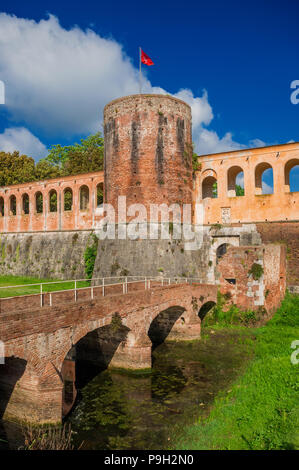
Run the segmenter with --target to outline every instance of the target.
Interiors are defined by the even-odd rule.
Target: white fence
[[[62,292],[73,291],[74,295],[73,300],[77,302],[79,291],[89,289],[90,291],[90,299],[94,299],[94,289],[100,287],[103,298],[109,286],[122,285],[122,294],[128,294],[128,285],[137,283],[143,285],[145,290],[147,290],[153,287],[161,286],[162,287],[173,284],[191,283],[203,283],[200,278],[174,277],[167,277],[125,276],[120,277],[109,277],[90,279],[80,279],[60,281],[53,281],[41,283],[29,284],[10,286],[0,286],[0,293],[13,288],[15,292],[19,289],[36,289],[38,293],[19,294],[15,293],[11,295],[1,296],[0,300],[3,299],[7,300],[16,297],[40,296],[40,305],[43,306],[43,298],[44,294],[49,294],[49,303],[52,307],[52,294]],[[60,285],[62,289],[53,290],[54,285]],[[67,284],[71,284],[70,287],[64,288],[62,287]],[[80,284],[85,283],[86,285],[80,286]]]

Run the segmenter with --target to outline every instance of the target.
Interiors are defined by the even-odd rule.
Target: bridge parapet
[[[128,276],[123,278],[115,277],[101,278],[92,280],[86,279],[43,283],[0,287],[0,293],[2,289],[9,294],[10,289],[27,288],[33,288],[40,293],[34,294],[9,296],[0,298],[0,314],[30,309],[36,309],[42,307],[50,307],[67,303],[74,303],[92,300],[109,295],[121,295],[126,294],[140,290],[147,290],[153,288],[158,288],[170,285],[202,283],[199,278],[166,278],[156,277],[156,278],[136,276]],[[52,290],[56,285],[63,289]],[[63,287],[72,284],[72,286],[64,289]],[[82,287],[82,284],[89,284]]]

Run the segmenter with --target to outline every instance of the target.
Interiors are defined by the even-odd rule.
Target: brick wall
[[[231,297],[229,304],[234,303],[242,310],[257,310],[261,308],[265,308],[269,314],[273,313],[279,305],[284,295],[286,286],[286,280],[285,247],[278,244],[274,245],[267,245],[255,246],[228,247],[227,253],[220,258],[217,266],[217,270],[220,274],[220,290],[222,294],[230,293]],[[249,273],[255,263],[262,266],[263,272],[260,278],[254,280],[254,275]]]
[[[126,196],[128,205],[137,203],[144,204],[148,210],[150,204],[192,203],[192,162],[191,109],[186,103],[170,96],[160,95],[132,95],[112,101],[104,108],[105,152],[105,201],[112,204],[117,212],[117,196]]]
[[[111,361],[112,366],[139,369],[151,367],[151,343],[148,334],[151,325],[158,316],[169,309],[175,316],[171,331],[176,339],[193,339],[199,337],[201,322],[198,316],[198,311],[205,302],[216,302],[217,288],[212,285],[192,285],[184,284],[155,288],[144,291],[137,291],[123,295],[116,294],[90,300],[81,300],[76,303],[67,298],[71,293],[60,293],[59,303],[52,307],[47,306],[36,308],[33,303],[27,310],[20,311],[18,307],[18,299],[11,300],[10,311],[0,313],[0,339],[5,343],[5,356],[21,362],[9,369],[9,360],[0,371],[0,417],[3,410],[5,418],[38,422],[57,422],[61,420],[63,405],[63,383],[61,371],[73,379],[71,367],[63,367],[64,359],[70,360],[68,354],[79,341],[91,332],[110,325],[114,314],[117,313],[127,331],[127,337],[120,343]]]
[[[263,243],[278,243],[286,245],[287,270],[287,286],[299,285],[299,222],[274,222],[272,223],[260,223],[256,224],[257,229],[261,236]]]
[[[98,216],[97,213],[97,185],[103,185],[104,177],[103,170],[99,172],[70,176],[42,181],[19,184],[0,188],[0,233],[23,232],[36,232],[61,230],[92,229]],[[41,214],[37,210],[36,197],[39,192],[42,196],[43,203]],[[72,196],[72,203],[71,207],[64,204],[65,193],[69,191]],[[50,205],[50,196],[56,191],[57,199],[57,205]],[[81,193],[84,187],[89,196],[83,202]],[[11,201],[15,197],[15,212],[12,208]],[[27,202],[24,206],[24,198],[28,196]]]

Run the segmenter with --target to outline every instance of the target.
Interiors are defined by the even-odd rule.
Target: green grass
[[[176,449],[235,449],[263,450],[280,449],[299,449],[299,391],[298,374],[299,364],[295,365],[291,364],[290,357],[292,352],[291,345],[292,341],[299,340],[299,296],[287,293],[283,303],[272,319],[263,327],[249,329],[254,335],[252,340],[255,352],[254,359],[249,361],[245,372],[229,389],[218,394],[208,417],[193,425],[186,427],[177,439]],[[244,339],[248,340],[248,328],[238,326],[224,327],[217,325],[216,328],[238,328],[241,335],[243,329]],[[210,328],[206,330],[207,335]]]
[[[29,277],[7,276],[0,276],[0,287],[15,286],[12,288],[0,288],[0,298],[10,297],[22,295],[36,294],[40,293],[40,286],[35,286],[17,287],[20,285],[36,284],[45,283],[49,283],[44,285],[43,286],[43,292],[51,292],[55,291],[62,290],[74,289],[76,283],[68,281],[61,282],[57,284],[53,281],[60,281],[57,279],[44,279]],[[77,288],[87,287],[90,286],[90,281],[77,281]]]

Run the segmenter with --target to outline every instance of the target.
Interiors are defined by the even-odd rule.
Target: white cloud
[[[193,128],[196,129],[203,124],[209,125],[213,118],[212,108],[208,101],[208,95],[205,89],[202,97],[194,97],[192,91],[187,89],[183,89],[174,95],[187,103],[191,106],[192,110],[192,120]]]
[[[61,27],[57,19],[53,16],[38,22],[1,13],[0,18],[0,75],[6,85],[6,104],[15,119],[24,120],[27,124],[41,129],[49,135],[57,133],[68,135],[82,134],[97,130],[101,121],[100,113],[106,103],[115,97],[138,92],[138,73],[124,53],[120,44],[113,40],[103,38],[90,30],[84,31],[77,27],[67,30]]]
[[[2,13],[0,13],[0,75],[6,86],[6,101],[7,109],[16,122],[25,122],[27,126],[45,137],[71,138],[97,131],[101,126],[103,108],[109,100],[125,95],[139,93],[138,71],[124,52],[121,45],[112,39],[103,38],[90,29],[84,31],[76,26],[68,30],[62,27],[56,17],[51,15],[46,19],[38,22]],[[194,96],[191,90],[183,89],[173,94],[191,105],[193,120],[193,138],[197,152],[201,154],[235,150],[247,147],[233,140],[232,134],[228,132],[220,138],[215,131],[206,129],[213,119],[213,112],[208,100],[208,93],[204,90],[202,96]],[[168,93],[160,87],[154,87],[145,76],[143,82],[143,92],[148,93]]]
[[[245,173],[241,172],[237,175],[236,180],[236,184],[240,185],[243,189],[244,187],[244,174]]]
[[[263,147],[267,145],[263,140],[257,138],[257,139],[250,140],[249,143],[249,147],[253,148],[254,147]]]
[[[237,150],[240,149],[245,148],[245,146],[239,143],[234,141],[230,132],[227,132],[221,139],[215,131],[209,130],[204,128],[200,128],[197,130],[195,130],[195,139],[193,135],[193,138],[195,143],[195,147],[198,154],[202,155],[206,154]]]
[[[12,128],[7,128],[0,136],[0,151],[11,152],[16,150],[23,154],[30,156],[37,159],[46,156],[47,152],[46,148],[39,139],[35,136],[27,129],[23,127],[16,127]]]

